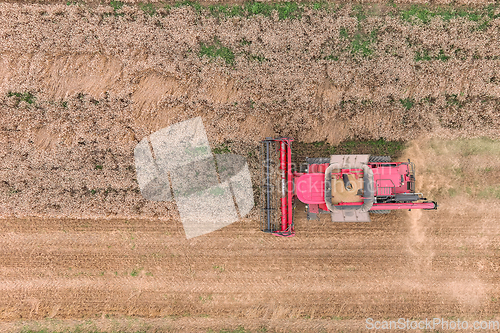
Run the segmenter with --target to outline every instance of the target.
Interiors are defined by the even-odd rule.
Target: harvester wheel
[[[389,156],[370,156],[368,162],[371,163],[380,163],[391,162],[391,157]]]
[[[318,215],[315,213],[311,213],[307,212],[307,220],[309,221],[314,220],[318,220]]]
[[[379,214],[388,214],[392,211],[388,210],[372,210],[374,211],[370,211],[370,213]]]
[[[309,164],[321,164],[330,163],[330,158],[306,158],[306,162]]]

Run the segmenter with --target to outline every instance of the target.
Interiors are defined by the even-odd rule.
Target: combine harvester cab
[[[327,158],[307,158],[298,171],[294,170],[291,160],[293,138],[267,138],[262,143],[264,173],[262,212],[263,231],[282,236],[294,236],[293,213],[297,200],[306,204],[307,220],[317,220],[318,214],[329,213],[333,222],[370,222],[370,213],[384,214],[396,209],[419,209],[432,210],[437,209],[437,202],[426,200],[421,193],[415,193],[415,168],[412,162],[392,162],[389,156],[351,155],[333,155]]]

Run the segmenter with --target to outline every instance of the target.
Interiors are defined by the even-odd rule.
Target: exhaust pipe
[[[342,176],[344,184],[344,188],[348,191],[352,190],[353,189],[353,185],[350,182],[347,174],[342,174]]]

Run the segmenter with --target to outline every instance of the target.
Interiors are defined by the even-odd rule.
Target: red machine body
[[[424,198],[421,193],[415,193],[415,168],[412,162],[391,162],[389,157],[362,155],[333,155],[329,158],[318,158],[306,159],[306,163],[302,164],[299,171],[293,171],[291,158],[293,138],[282,138],[274,139],[268,138],[262,142],[266,148],[266,156],[265,165],[266,173],[264,212],[263,230],[282,236],[294,236],[293,214],[294,204],[296,200],[306,203],[308,219],[316,219],[319,213],[332,213],[332,222],[366,222],[370,220],[367,213],[386,213],[396,209],[423,209],[428,210],[437,209],[437,203]],[[281,177],[281,186],[280,211],[281,219],[279,228],[272,227],[272,214],[270,172],[271,168],[270,147],[271,142],[279,147],[279,166]]]
[[[376,192],[375,196],[378,198],[387,197],[392,197],[396,198],[396,195],[409,194],[414,194],[414,176],[413,167],[411,162],[387,162],[383,163],[369,163],[368,165],[373,172],[373,178],[376,185]],[[305,204],[316,205],[323,210],[327,210],[325,199],[325,180],[324,173],[329,164],[312,164],[307,173],[292,173],[296,198]],[[435,203],[431,202],[424,202],[414,203],[410,202],[400,203],[382,202],[380,203],[374,203],[371,210],[415,209],[417,208],[426,209],[435,209]],[[336,173],[337,179],[341,179],[343,174],[351,174],[358,175],[363,170],[357,169],[342,169],[340,173]],[[341,202],[337,205],[354,205],[354,203],[346,202]],[[315,207],[310,207],[314,210],[318,209]],[[404,198],[399,195],[398,198]],[[412,199],[417,197],[413,196]]]

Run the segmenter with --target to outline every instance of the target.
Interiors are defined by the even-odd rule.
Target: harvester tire
[[[315,213],[311,213],[307,212],[307,220],[309,221],[314,220],[318,220],[318,215]]]
[[[330,163],[330,158],[306,158],[306,162],[309,164],[321,164]]]
[[[391,162],[391,157],[389,156],[370,156],[368,162],[371,163],[380,163]]]
[[[374,211],[370,211],[370,213],[377,214],[388,214],[392,211],[390,210],[372,210]]]

